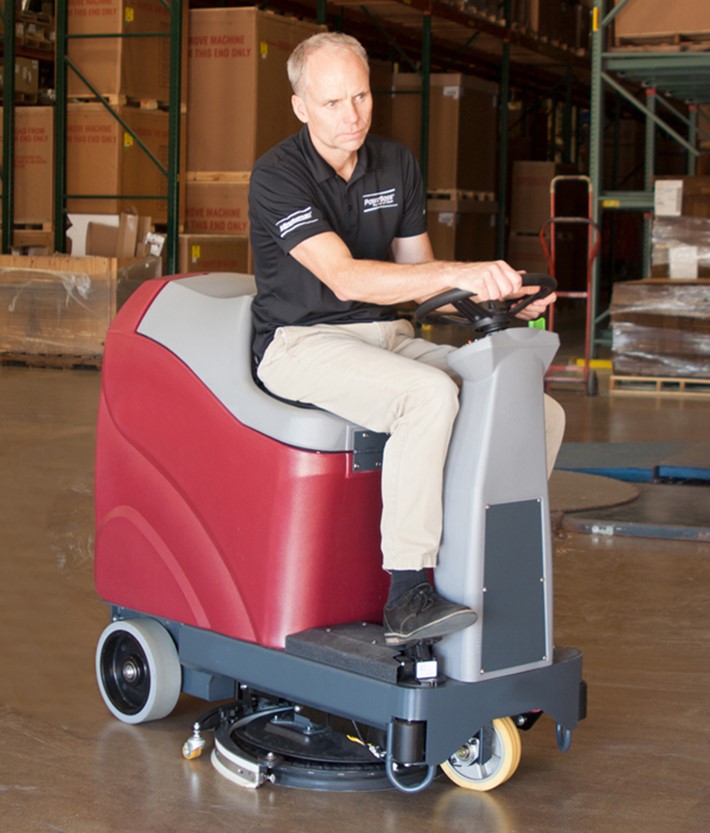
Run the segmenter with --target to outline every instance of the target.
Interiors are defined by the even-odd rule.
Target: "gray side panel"
[[[293,407],[269,396],[254,383],[251,370],[251,349],[252,331],[250,305],[256,287],[252,276],[227,273],[214,273],[171,281],[165,286],[146,313],[138,329],[139,333],[163,345],[181,359],[232,414],[244,425],[291,446],[316,451],[340,451],[353,449],[353,432],[359,428],[325,411]]]
[[[540,501],[530,500],[489,506],[486,511],[485,552],[483,615],[486,626],[483,632],[481,661],[483,670],[487,672],[534,663],[546,659],[546,631],[544,593],[543,534]]]
[[[487,507],[540,501],[540,509],[536,517],[518,516],[509,520],[517,528],[532,526],[519,536],[536,540],[542,534],[544,577],[539,618],[547,622],[547,648],[534,660],[534,666],[548,664],[552,655],[552,580],[550,528],[547,519],[541,526],[540,517],[546,519],[549,511],[546,474],[543,376],[560,342],[553,333],[521,327],[498,332],[449,354],[448,361],[463,380],[461,404],[450,445],[445,474],[443,534],[435,577],[437,589],[446,598],[469,605],[480,614],[478,621],[469,628],[443,638],[435,650],[446,676],[471,683],[498,675],[515,673],[530,668],[532,663],[506,664],[494,670],[483,663],[483,643],[491,647],[494,636],[487,633],[491,624],[484,591],[487,550]],[[508,551],[503,557],[519,556],[520,567],[510,568],[512,582],[518,569],[527,574],[526,550]],[[539,564],[538,552],[533,551],[536,571]]]

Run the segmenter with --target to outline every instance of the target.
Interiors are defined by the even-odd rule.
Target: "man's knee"
[[[546,444],[547,470],[549,475],[554,467],[559,450],[562,444],[566,422],[566,415],[564,410],[560,404],[546,393],[544,399],[545,434]]]
[[[445,372],[428,368],[426,372],[420,374],[416,380],[411,383],[398,399],[397,408],[400,416],[404,416],[407,412],[412,411],[427,415],[426,418],[435,422],[452,423],[458,412],[459,405],[458,386]]]

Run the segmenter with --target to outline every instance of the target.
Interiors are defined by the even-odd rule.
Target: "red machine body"
[[[320,452],[292,447],[240,423],[184,362],[164,346],[137,332],[142,317],[169,281],[161,280],[146,282],[119,311],[106,336],[97,436],[95,581],[99,595],[109,603],[274,648],[283,648],[285,636],[308,628],[354,621],[380,622],[387,584],[381,565],[379,523],[381,508],[379,471],[353,472],[351,452]]]

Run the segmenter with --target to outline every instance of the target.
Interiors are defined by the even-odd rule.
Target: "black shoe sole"
[[[477,614],[473,611],[463,610],[452,614],[440,620],[428,624],[410,633],[398,633],[386,630],[384,637],[387,646],[400,646],[426,639],[442,637],[457,632],[473,625],[477,620]]]

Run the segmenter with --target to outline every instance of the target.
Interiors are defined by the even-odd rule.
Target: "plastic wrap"
[[[0,353],[20,356],[31,355],[95,357],[101,355],[106,331],[118,308],[144,280],[161,276],[163,264],[159,258],[152,257],[120,261],[115,258],[56,256],[42,257],[0,256]]]
[[[710,219],[682,216],[655,218],[653,223],[652,240],[652,276],[657,277],[683,278],[710,277]]]
[[[675,280],[650,280],[615,284],[611,305],[613,366],[616,373],[665,377],[698,377],[710,378],[710,280],[679,281]]]

